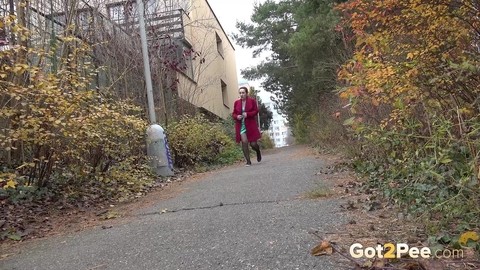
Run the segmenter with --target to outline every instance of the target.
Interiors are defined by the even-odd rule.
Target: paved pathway
[[[314,157],[304,145],[279,149],[265,155],[262,163],[247,167],[237,165],[214,172],[202,179],[185,184],[186,189],[171,199],[159,201],[148,209],[139,210],[133,218],[110,229],[95,228],[65,236],[53,237],[28,244],[21,253],[0,262],[0,269],[63,269],[110,269],[114,270],[131,269],[289,269],[343,269],[338,265],[334,265],[334,257],[313,257],[308,253],[319,241],[307,232],[314,230],[332,232],[347,221],[339,211],[339,201],[332,199],[311,200],[303,198],[305,193],[315,188],[316,182],[323,180],[315,174],[323,165],[321,160]],[[162,209],[167,209],[172,212],[160,214]]]

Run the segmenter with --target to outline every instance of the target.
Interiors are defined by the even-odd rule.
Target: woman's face
[[[247,93],[245,89],[241,89],[240,88],[239,93],[241,99],[245,99],[247,95]]]

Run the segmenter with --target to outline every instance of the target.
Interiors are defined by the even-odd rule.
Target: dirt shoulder
[[[345,201],[338,213],[349,216],[349,223],[339,232],[331,233],[313,232],[319,239],[319,247],[321,252],[312,249],[312,253],[318,253],[329,256],[337,256],[341,262],[349,269],[401,269],[412,270],[416,269],[427,270],[452,269],[480,269],[479,255],[473,249],[463,248],[462,253],[462,258],[454,258],[454,257],[438,259],[414,259],[405,255],[399,259],[392,259],[376,258],[368,259],[364,257],[360,259],[354,259],[350,254],[350,248],[353,243],[360,243],[364,248],[382,246],[388,243],[396,244],[404,243],[411,247],[416,247],[420,249],[428,246],[428,237],[424,225],[413,219],[406,217],[400,209],[386,201],[377,190],[366,188],[363,180],[357,177],[348,166],[344,159],[335,155],[318,155],[318,158],[326,161],[326,169],[322,170],[317,173],[325,182],[329,190],[329,195],[321,199],[340,198]],[[320,248],[322,241],[324,245]]]

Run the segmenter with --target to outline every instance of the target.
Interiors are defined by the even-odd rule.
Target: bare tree
[[[63,57],[69,54],[69,48],[62,43],[62,36],[74,35],[91,45],[92,49],[91,59],[82,61],[93,61],[98,69],[95,84],[101,94],[109,95],[124,99],[130,99],[143,106],[146,114],[146,101],[138,25],[138,10],[135,0],[118,1],[110,0],[22,0],[17,2],[25,1],[24,9],[13,8],[32,33],[28,45],[42,48],[55,55],[49,59],[38,59],[40,66],[42,61],[51,61],[55,70],[57,63],[57,57]],[[220,78],[224,75],[218,72],[211,72],[211,67],[221,55],[214,40],[205,38],[205,36],[215,36],[215,32],[221,32],[215,18],[208,12],[193,21],[190,15],[199,11],[200,7],[187,0],[145,0],[145,16],[147,25],[156,110],[159,120],[165,122],[182,114],[195,112],[195,107],[208,107],[213,97],[204,91],[213,85],[220,87]],[[7,8],[9,0],[2,0]],[[2,12],[9,13],[8,8]],[[10,38],[11,44],[15,38]]]

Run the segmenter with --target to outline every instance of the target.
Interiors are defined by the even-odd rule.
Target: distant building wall
[[[286,120],[282,115],[278,113],[273,102],[268,102],[264,104],[273,114],[273,116],[269,131],[268,130],[269,135],[275,143],[275,147],[281,147],[288,146],[288,138],[290,135],[290,129]]]
[[[179,94],[187,100],[198,106],[206,109],[223,118],[229,118],[231,107],[236,97],[238,89],[235,53],[234,47],[221,26],[207,1],[203,0],[193,0],[189,13],[190,21],[185,27],[185,36],[187,41],[191,44],[196,55],[193,63],[194,81],[180,73],[179,80]]]

